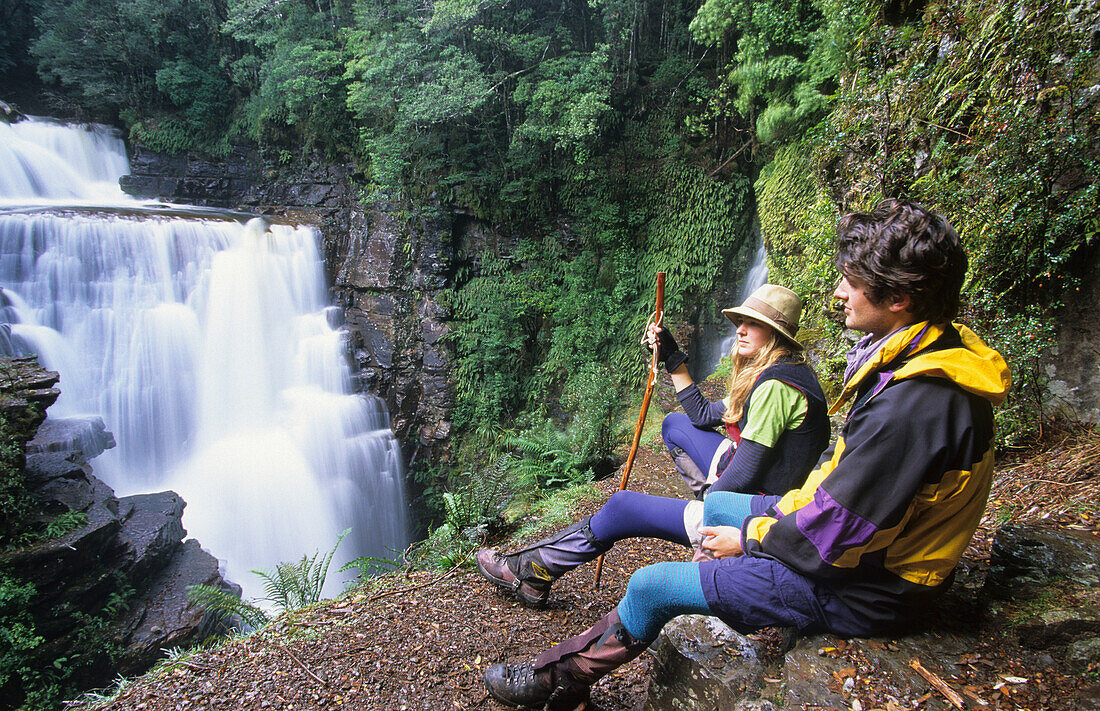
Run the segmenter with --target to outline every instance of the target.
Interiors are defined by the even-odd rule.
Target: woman
[[[751,496],[733,496],[730,488],[753,493],[781,494],[801,484],[827,443],[828,423],[821,387],[801,356],[801,347],[793,337],[801,310],[801,298],[783,286],[763,285],[740,306],[722,312],[738,324],[738,341],[735,347],[730,406],[707,402],[687,374],[686,357],[666,331],[650,327],[648,340],[671,373],[680,398],[689,414],[665,419],[665,440],[676,457],[702,463],[710,470],[721,471],[704,502],[652,496],[625,491],[615,493],[596,514],[526,548],[506,555],[489,548],[479,551],[475,562],[480,573],[494,584],[513,593],[525,606],[540,607],[546,603],[552,583],[565,572],[603,553],[617,541],[631,537],[654,537],[690,546],[699,559],[711,557],[719,539],[707,545],[703,526],[738,526],[750,511]],[[733,439],[701,428],[724,422]],[[699,477],[701,494],[705,477]]]
[[[662,425],[662,436],[681,475],[699,499],[707,490],[773,494],[783,493],[801,484],[827,443],[829,431],[824,394],[795,337],[803,303],[795,293],[781,286],[766,284],[754,291],[741,306],[723,310],[723,314],[737,325],[737,339],[731,352],[732,366],[727,398],[720,402],[708,402],[689,376],[685,356],[668,332],[651,325],[647,343],[659,346],[658,356],[668,370],[684,413],[668,414]]]

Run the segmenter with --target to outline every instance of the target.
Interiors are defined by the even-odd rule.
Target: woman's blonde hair
[[[747,358],[738,354],[736,340],[731,350],[732,366],[729,385],[727,410],[723,416],[723,421],[730,424],[736,424],[742,417],[745,403],[751,390],[757,379],[765,370],[784,358],[793,363],[805,363],[805,354],[785,339],[772,327],[762,324],[769,328],[770,338],[753,357]]]

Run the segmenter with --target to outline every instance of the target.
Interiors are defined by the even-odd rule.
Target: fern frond
[[[336,550],[351,529],[349,528],[340,534],[335,545],[325,555],[318,551],[311,557],[303,556],[298,562],[279,562],[272,571],[264,570],[251,570],[264,580],[265,599],[274,604],[282,611],[294,610],[320,601],[324,585]]]
[[[187,586],[188,598],[190,603],[207,612],[217,614],[221,620],[234,615],[239,616],[246,624],[255,629],[261,628],[270,622],[270,618],[265,611],[255,605],[243,600],[219,587],[203,584]]]

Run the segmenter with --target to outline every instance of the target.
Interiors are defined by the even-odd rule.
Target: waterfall
[[[95,459],[96,472],[121,495],[173,489],[187,501],[184,523],[190,535],[225,563],[226,575],[257,597],[258,583],[250,572],[331,548],[342,530],[351,527],[337,560],[366,556],[391,558],[409,542],[400,452],[379,399],[353,392],[338,309],[328,303],[316,233],[311,227],[269,223],[206,210],[182,219],[185,208],[138,202],[121,193],[117,182],[129,170],[122,141],[106,129],[32,120],[0,127],[0,154],[9,168],[0,177],[0,349],[6,355],[36,354],[45,367],[61,373],[61,396],[49,411],[52,418],[102,417],[118,444]]]
[[[755,230],[757,246],[755,250],[752,263],[742,283],[736,302],[724,308],[740,305],[758,288],[767,282],[768,274],[766,259],[766,251],[764,241],[758,230]],[[716,369],[721,359],[729,355],[736,341],[736,329],[731,323],[727,323],[727,327],[732,332],[722,340],[711,372]]]
[[[118,186],[118,179],[129,171],[124,145],[118,135],[106,127],[90,125],[71,126],[48,120],[37,119],[10,124],[0,122],[0,165],[6,166],[0,173],[0,205],[19,205],[30,203],[94,204],[123,202],[126,198]]]

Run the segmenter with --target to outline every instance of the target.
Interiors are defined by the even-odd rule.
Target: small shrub
[[[512,457],[506,454],[495,454],[488,465],[461,474],[450,490],[442,494],[445,509],[444,522],[430,533],[427,539],[412,547],[407,554],[408,559],[416,564],[448,569],[464,562],[484,540],[492,528],[500,523],[500,514],[512,499],[516,485],[515,472],[511,469]]]

